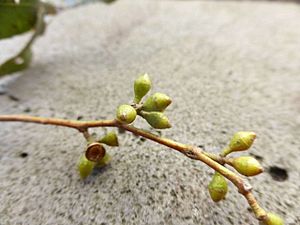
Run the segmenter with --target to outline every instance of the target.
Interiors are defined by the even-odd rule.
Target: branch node
[[[252,191],[253,187],[252,186],[248,180],[243,179],[243,182],[244,190],[248,192]]]
[[[190,150],[188,150],[183,153],[188,157],[193,159],[197,159],[197,155],[194,153],[192,149]]]

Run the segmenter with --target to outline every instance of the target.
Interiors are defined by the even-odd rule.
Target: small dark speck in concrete
[[[79,116],[78,115],[77,120],[82,120],[83,118],[83,116]]]
[[[251,153],[249,154],[259,161],[263,161],[263,157],[262,156]]]
[[[31,108],[28,107],[24,109],[23,112],[27,113],[31,112]]]
[[[229,70],[231,71],[227,71],[229,72],[226,74],[231,75],[233,74],[233,71]]]
[[[204,150],[205,150],[205,146],[203,144],[199,144],[198,147]]]
[[[156,133],[159,135],[163,134],[162,133],[161,131],[157,131],[156,129]]]
[[[118,133],[125,133],[125,130],[122,128],[118,128]]]
[[[8,95],[8,98],[13,101],[16,101],[17,102],[21,100],[17,97],[13,95]]]
[[[27,154],[29,153],[24,152],[20,153],[19,157],[20,156],[21,158],[25,158],[29,155]]]
[[[273,180],[277,181],[282,182],[288,179],[288,174],[286,169],[275,166],[271,166],[268,170],[268,172],[271,176],[273,179]]]

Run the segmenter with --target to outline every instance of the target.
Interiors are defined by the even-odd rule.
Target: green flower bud
[[[230,149],[233,151],[243,151],[249,149],[253,143],[256,137],[256,134],[253,132],[242,132],[244,131],[235,133],[229,145]]]
[[[250,148],[254,141],[256,137],[256,134],[253,132],[242,131],[234,134],[234,135],[230,142],[229,147],[224,150],[222,154],[224,156],[225,156],[232,152],[240,151],[244,151]]]
[[[135,120],[136,116],[136,111],[132,106],[124,104],[125,105],[120,105],[117,110],[116,116],[118,121],[128,124],[132,123]]]
[[[85,154],[86,158],[90,161],[97,162],[101,160],[104,156],[106,152],[105,148],[100,143],[96,142],[89,144],[86,150]]]
[[[95,165],[98,167],[103,167],[109,164],[112,158],[107,152],[104,157]]]
[[[143,97],[147,94],[151,87],[151,82],[149,77],[148,74],[143,74],[136,79],[134,83],[134,96],[135,94],[134,101],[135,103],[139,103]]]
[[[80,157],[77,167],[78,171],[81,178],[84,179],[89,176],[92,172],[95,166],[95,162],[89,161],[84,154]]]
[[[118,138],[115,132],[110,132],[108,133],[104,136],[104,137],[99,140],[99,142],[106,144],[110,146],[119,146],[118,142]]]
[[[141,111],[141,116],[154,128],[159,129],[163,129],[170,128],[171,126],[168,119],[163,113],[159,112],[145,112]]]
[[[243,157],[238,157],[231,160],[230,164],[241,174],[247,176],[254,176],[259,174],[264,171],[263,170],[263,169],[259,162],[254,158],[249,156],[241,156]]]
[[[224,199],[228,191],[228,185],[226,180],[220,173],[216,172],[215,173],[211,181],[208,186],[209,193],[211,197],[214,202],[218,202],[223,199]]]
[[[282,218],[277,215],[273,213],[268,212],[270,213],[267,213],[267,219],[264,221],[260,222],[261,225],[284,225],[284,223],[282,219]]]
[[[142,107],[142,110],[150,112],[151,111],[156,111],[163,112],[167,107],[167,106],[171,104],[171,99],[166,95],[162,93],[155,93],[147,99],[144,103]]]

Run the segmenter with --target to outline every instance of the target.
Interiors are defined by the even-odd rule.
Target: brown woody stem
[[[35,123],[52,125],[68,127],[76,129],[84,134],[85,138],[89,139],[87,129],[93,127],[119,127],[124,129],[130,132],[171,148],[180,152],[191,159],[200,160],[211,168],[217,171],[233,183],[237,187],[239,192],[245,197],[247,201],[254,213],[257,219],[263,221],[267,219],[266,212],[259,205],[257,201],[251,191],[252,187],[246,182],[238,175],[227,168],[223,165],[226,161],[224,157],[216,155],[212,153],[208,153],[197,147],[192,146],[184,144],[162,137],[155,135],[151,133],[135,127],[131,125],[122,124],[116,120],[108,120],[86,121],[69,120],[53,118],[48,118],[38,117],[23,115],[0,115],[0,121],[14,121]]]

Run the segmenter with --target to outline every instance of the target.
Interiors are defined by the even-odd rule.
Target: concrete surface
[[[267,172],[250,180],[262,206],[283,216],[288,225],[300,224],[299,122],[300,80],[300,10],[297,4],[248,2],[150,1],[121,0],[112,5],[94,4],[61,13],[51,22],[46,33],[34,46],[34,61],[30,68],[8,86],[7,93],[0,95],[0,114],[19,113],[67,118],[100,119],[113,117],[117,105],[130,101],[132,97],[132,82],[139,73],[147,72],[151,75],[155,91],[167,92],[174,100],[167,113],[173,125],[172,129],[160,132],[166,136],[185,143],[203,146],[206,150],[216,152],[226,145],[234,132],[241,130],[254,130],[259,137],[250,152],[259,159]],[[212,171],[200,162],[192,161],[160,145],[137,138],[128,133],[119,135],[121,147],[108,150],[114,156],[111,164],[108,168],[95,172],[85,183],[80,180],[75,170],[77,160],[84,147],[84,137],[71,129],[19,123],[0,123],[0,225],[23,224],[37,225],[42,224],[157,224],[248,225],[257,224],[245,201],[231,184],[227,200],[215,205],[209,198],[207,187]],[[281,170],[269,173],[270,166],[279,166]],[[149,127],[140,119],[135,125],[145,128]],[[1,51],[11,47],[4,45]],[[100,135],[104,131],[97,128]]]

